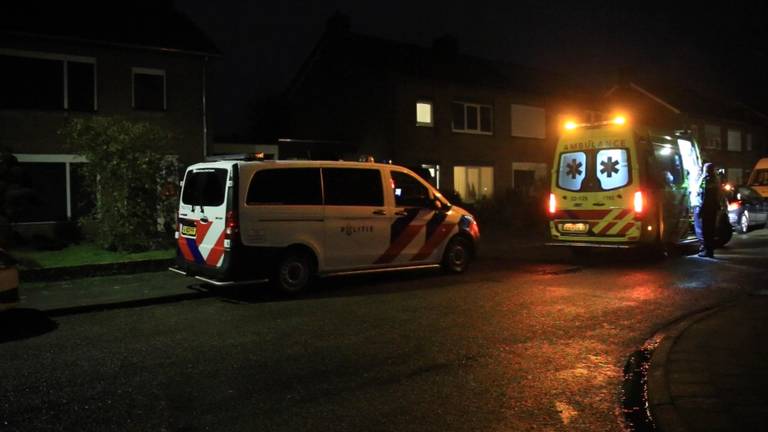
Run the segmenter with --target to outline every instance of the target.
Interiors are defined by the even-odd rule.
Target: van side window
[[[394,194],[396,207],[425,207],[429,205],[431,195],[428,189],[422,183],[412,176],[406,173],[395,171],[391,171],[393,183],[392,185]]]
[[[595,167],[597,177],[600,183],[601,189],[605,191],[620,188],[625,186],[629,183],[630,175],[630,169],[629,158],[627,149],[606,149],[598,151],[596,155],[596,163]]]
[[[558,186],[563,189],[571,191],[577,191],[581,190],[582,183],[586,176],[587,164],[586,154],[582,152],[561,153],[558,174]]]
[[[216,207],[222,205],[225,197],[227,184],[228,169],[216,168],[214,169],[200,169],[187,171],[184,181],[183,193],[181,199],[182,203],[186,205],[202,206],[207,207],[211,206]]]
[[[326,205],[341,206],[384,206],[384,201],[381,174],[378,169],[336,168],[322,168]]]
[[[253,205],[322,205],[322,195],[319,168],[280,168],[260,170],[255,173],[250,183],[246,200],[246,204]]]

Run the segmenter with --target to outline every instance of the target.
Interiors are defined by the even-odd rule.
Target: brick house
[[[40,203],[15,223],[20,224],[47,224],[75,219],[79,216],[82,187],[77,168],[85,161],[79,156],[68,152],[57,132],[71,116],[107,115],[152,122],[169,130],[180,139],[174,151],[184,163],[203,160],[208,140],[206,122],[206,68],[210,58],[219,54],[216,48],[191,22],[166,3],[137,2],[129,6],[86,6],[69,4],[56,7],[38,7],[30,6],[9,6],[0,17],[0,67],[3,72],[0,81],[0,146],[14,154],[20,163],[27,185],[35,190]]]
[[[703,158],[714,163],[719,168],[724,168],[729,181],[741,183],[746,181],[755,163],[761,156],[766,154],[768,141],[767,130],[768,116],[739,103],[706,96],[686,87],[644,83],[640,85],[634,82],[625,82],[611,88],[605,95],[605,109],[627,109],[637,121],[667,127],[673,129],[687,129],[691,130],[702,148]]]
[[[341,142],[354,146],[354,151],[345,153],[345,159],[371,155],[378,161],[387,161],[431,172],[433,183],[443,190],[457,192],[465,202],[505,195],[510,191],[533,195],[546,186],[561,113],[576,109],[575,97],[561,77],[524,67],[461,54],[455,39],[448,36],[437,39],[430,48],[377,38],[352,32],[347,17],[336,15],[329,20],[326,31],[288,89],[286,96],[288,124],[285,134],[295,139]]]

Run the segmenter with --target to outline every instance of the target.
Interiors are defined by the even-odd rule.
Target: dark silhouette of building
[[[724,168],[729,181],[739,184],[746,180],[756,161],[766,152],[768,116],[740,103],[725,100],[721,97],[709,96],[680,84],[637,83],[630,81],[624,81],[611,88],[605,95],[606,112],[612,109],[630,111],[634,121],[666,127],[670,129],[684,129],[691,130],[702,148],[703,158],[714,163],[719,168]]]
[[[349,18],[338,13],[329,20],[324,34],[286,92],[287,125],[284,135],[294,139],[346,143],[355,149],[344,154],[349,158],[367,157],[430,171],[440,189],[457,191],[466,202],[503,194],[512,188],[533,194],[536,185],[546,185],[561,114],[582,109],[585,100],[561,76],[521,66],[461,54],[456,38],[449,35],[436,39],[431,47],[423,47],[359,34],[351,31]]]
[[[172,2],[137,2],[114,4],[63,2],[56,5],[32,1],[4,6],[0,18],[0,146],[10,150],[21,163],[42,204],[20,222],[34,223],[64,221],[76,218],[81,185],[76,170],[83,159],[65,148],[62,138],[57,133],[69,118],[102,115],[147,121],[167,129],[178,138],[177,147],[172,150],[186,163],[203,160],[208,140],[206,122],[206,68],[210,58],[220,54],[204,34],[171,6]]]

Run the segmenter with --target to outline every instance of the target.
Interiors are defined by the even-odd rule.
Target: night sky
[[[175,0],[177,8],[191,18],[212,40],[224,55],[212,64],[209,94],[213,133],[220,138],[259,139],[255,127],[260,109],[268,98],[280,95],[322,35],[327,18],[339,11],[351,17],[351,31],[428,47],[434,38],[447,34],[456,35],[461,53],[536,67],[572,76],[597,89],[609,87],[621,69],[641,78],[677,82],[707,92],[746,102],[765,111],[767,96],[765,81],[768,5],[729,2],[729,6],[655,7],[647,2],[622,3],[590,0],[568,3],[534,1],[480,2],[450,2],[392,0],[372,3],[349,0],[321,1],[284,0],[273,2]]]

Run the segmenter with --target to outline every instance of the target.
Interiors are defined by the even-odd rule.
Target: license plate
[[[578,233],[585,233],[589,230],[589,225],[585,223],[566,223],[561,225],[561,229],[563,232]]]
[[[181,233],[182,235],[191,236],[195,236],[196,234],[196,227],[194,226],[190,226],[182,225],[181,228]]]

